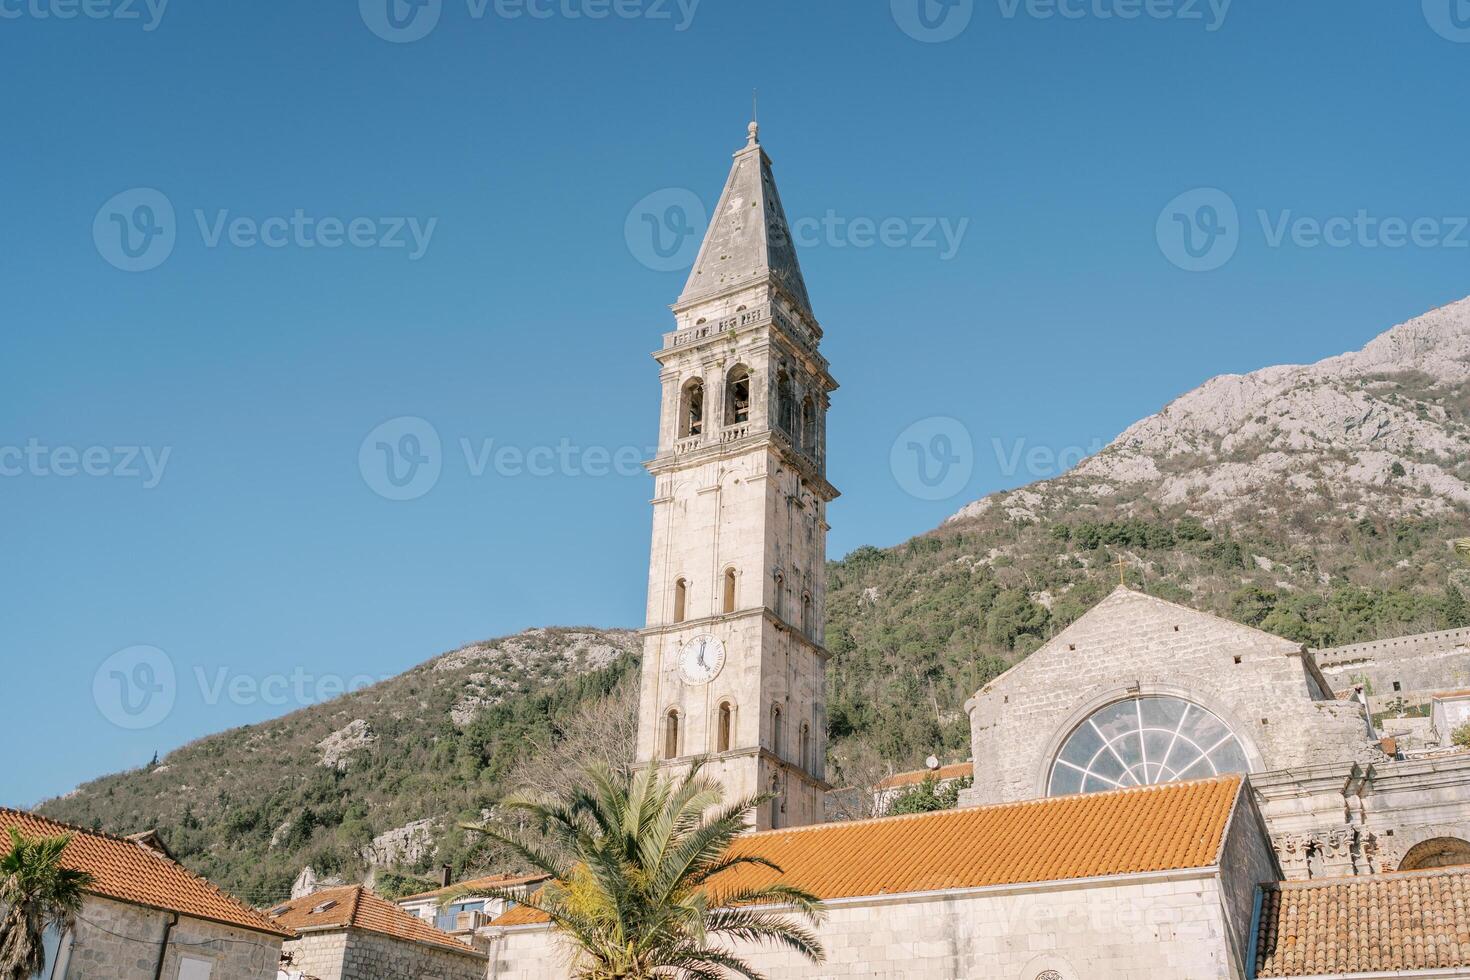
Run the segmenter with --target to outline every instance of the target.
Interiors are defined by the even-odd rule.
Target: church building
[[[1362,695],[1328,681],[1312,652],[1300,644],[1122,587],[968,701],[974,781],[954,811],[825,824],[825,508],[838,494],[825,478],[825,419],[835,390],[768,157],[753,123],[733,167],[660,351],[660,449],[651,464],[654,513],[637,757],[675,772],[702,755],[732,797],[766,790],[775,796],[735,850],[767,857],[782,869],[741,868],[739,885],[789,881],[824,900],[826,961],[816,965],[780,948],[732,950],[768,977],[1018,980],[1253,980],[1258,977],[1470,977],[1470,754],[1430,751],[1408,758],[1377,730]],[[522,906],[496,919],[488,933],[491,976],[501,980],[568,977],[574,954],[536,913]]]

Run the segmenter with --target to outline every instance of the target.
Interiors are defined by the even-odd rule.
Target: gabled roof
[[[758,142],[758,129],[752,124],[749,144],[735,155],[734,163],[678,306],[715,296],[733,288],[765,280],[779,286],[799,309],[810,316],[810,303],[787,220],[775,182],[771,162]]]
[[[441,898],[452,893],[462,893],[467,897],[471,897],[484,890],[512,888],[539,883],[547,879],[548,875],[542,874],[523,875],[501,874],[469,879],[452,885],[398,899],[398,904]]]
[[[1236,776],[923,814],[755,833],[741,837],[731,849],[734,854],[762,855],[783,870],[742,866],[717,878],[720,892],[762,885],[776,880],[803,888],[826,901],[841,899],[1084,879],[1143,873],[1210,868],[1216,864],[1231,815],[1241,794],[1242,777]],[[524,905],[496,919],[494,925],[525,925],[544,920]]]
[[[278,924],[303,934],[319,931],[354,928],[409,942],[429,945],[481,958],[481,953],[359,885],[321,890],[286,903],[272,910],[272,919]]]
[[[1398,874],[1283,883],[1264,886],[1256,945],[1256,976],[1263,978],[1294,978],[1470,967],[1470,868],[1451,868]]]
[[[12,828],[28,839],[73,835],[62,855],[63,866],[91,874],[94,882],[86,891],[95,896],[179,913],[186,916],[286,938],[291,933],[150,846],[148,834],[134,840],[112,836],[53,821],[30,812],[0,807],[0,853],[10,852],[9,832]]]
[[[933,770],[927,769],[898,773],[887,777],[879,782],[875,788],[880,791],[920,785],[927,779],[932,777],[941,782],[973,776],[973,762],[965,762],[940,767]]]

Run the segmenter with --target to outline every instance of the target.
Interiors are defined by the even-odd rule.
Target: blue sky
[[[6,84],[0,320],[0,617],[7,699],[0,736],[17,747],[0,774],[0,803],[27,805],[211,732],[281,714],[354,678],[390,675],[461,643],[543,624],[641,625],[651,483],[630,461],[654,439],[658,380],[651,358],[683,281],[638,234],[644,212],[671,228],[673,202],[712,207],[759,86],[763,126],[838,381],[830,418],[831,554],[904,541],[983,493],[1039,479],[1210,376],[1351,350],[1391,324],[1470,292],[1464,93],[1470,89],[1470,4],[1463,0],[1239,0],[957,0],[820,0],[432,0],[424,9],[363,3],[0,0],[0,77]],[[897,436],[913,426],[969,439],[972,449],[938,501],[889,457]],[[377,441],[427,458],[436,436],[438,477],[400,491],[371,473]]]

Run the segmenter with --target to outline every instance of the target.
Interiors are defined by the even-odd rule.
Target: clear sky
[[[1210,376],[1351,350],[1392,324],[1470,292],[1465,94],[1470,90],[1470,2],[1454,0],[978,0],[410,0],[204,2],[125,0],[0,0],[0,79],[5,83],[0,235],[0,654],[4,663],[0,803],[27,805],[211,732],[279,715],[357,678],[390,675],[463,643],[543,624],[642,625],[651,483],[635,465],[655,437],[658,344],[691,256],[683,243],[716,198],[760,87],[760,118],[838,381],[830,418],[831,554],[906,540],[985,492],[1038,480]],[[917,474],[908,442],[942,451],[955,467]]]

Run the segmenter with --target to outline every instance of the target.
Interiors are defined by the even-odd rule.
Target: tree
[[[497,841],[552,879],[530,897],[510,890],[494,895],[539,910],[577,951],[573,975],[578,980],[646,980],[673,975],[711,980],[733,975],[762,980],[753,967],[719,944],[719,939],[785,946],[818,963],[825,955],[817,936],[791,916],[816,926],[825,914],[817,898],[792,884],[739,884],[739,868],[781,869],[762,856],[730,854],[731,844],[745,831],[748,817],[771,797],[755,795],[726,804],[720,784],[702,774],[698,760],[684,777],[661,778],[652,764],[634,774],[602,767],[587,769],[585,785],[553,798],[514,797],[501,803],[502,812],[519,814],[542,831],[539,837],[497,825],[462,825]]]
[[[945,786],[940,787],[938,777],[932,774],[925,777],[921,783],[896,797],[888,807],[887,814],[893,815],[923,813],[954,809],[958,804],[959,792],[973,786],[973,779],[969,777],[950,780]]]
[[[93,882],[90,874],[61,866],[61,855],[72,838],[68,835],[28,840],[12,827],[10,831],[11,849],[0,861],[0,906],[5,909],[0,921],[0,980],[25,980],[40,973],[45,967],[44,935],[48,929],[65,930],[71,926],[83,903],[83,890]]]
[[[1451,735],[1451,743],[1459,747],[1470,749],[1470,722],[1460,726],[1453,731]]]

